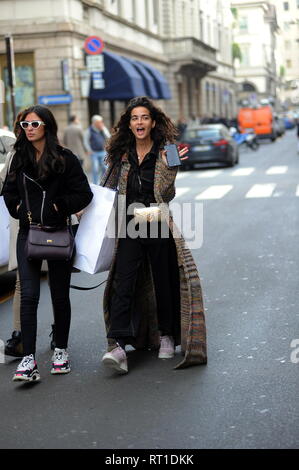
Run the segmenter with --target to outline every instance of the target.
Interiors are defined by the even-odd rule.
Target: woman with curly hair
[[[102,180],[102,185],[119,190],[118,207],[118,215],[119,227],[114,259],[109,274],[104,296],[104,313],[108,342],[108,350],[102,358],[103,364],[122,374],[129,372],[125,347],[128,343],[137,349],[159,349],[158,357],[162,359],[174,358],[176,345],[180,345],[184,358],[177,367],[184,367],[191,364],[206,363],[206,348],[205,325],[201,289],[198,274],[191,254],[181,236],[173,236],[175,227],[167,205],[175,197],[175,188],[174,184],[178,167],[168,167],[164,145],[175,142],[177,131],[169,117],[146,97],[138,97],[131,100],[116,126],[106,148],[108,169]],[[146,211],[145,222],[136,215],[141,205]],[[186,158],[187,149],[183,148],[179,153],[181,159]],[[151,210],[154,206],[158,211],[152,220]]]

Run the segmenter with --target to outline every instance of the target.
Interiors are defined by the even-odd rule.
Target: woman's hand
[[[185,160],[189,158],[186,154],[188,152],[189,148],[188,147],[184,147],[178,150],[180,160]],[[165,164],[166,165],[168,166],[167,162],[166,153],[167,153],[166,150],[163,150],[162,153],[162,159]]]
[[[180,161],[181,160],[185,160],[189,158],[186,154],[188,152],[189,148],[187,147],[183,147],[183,148],[179,150]]]
[[[75,214],[77,218],[78,222],[80,222],[80,220],[84,211],[85,210],[82,210],[80,211]]]
[[[55,203],[53,203],[54,208],[57,213],[58,211],[58,209]]]

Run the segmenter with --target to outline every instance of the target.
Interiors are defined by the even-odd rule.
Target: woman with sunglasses
[[[12,305],[13,313],[13,329],[11,337],[6,342],[4,351],[6,356],[10,356],[18,358],[23,357],[23,347],[21,333],[20,306],[21,291],[18,270],[16,270],[16,280]],[[8,271],[13,270],[17,267],[16,254],[16,241],[19,228],[18,220],[14,219],[10,219],[9,258]],[[7,154],[5,164],[0,173],[0,195],[7,175],[14,152],[10,151]],[[21,130],[19,122],[24,111],[20,111],[17,116],[14,125],[13,131],[14,135],[14,142]],[[52,324],[51,341],[51,349],[55,349],[55,324]]]
[[[11,216],[19,220],[19,230],[17,242],[17,256],[21,288],[21,331],[23,344],[24,356],[13,377],[13,381],[39,381],[40,377],[35,358],[37,326],[37,313],[40,291],[40,276],[42,260],[27,260],[25,247],[29,228],[29,221],[26,203],[24,180],[26,184],[32,221],[46,226],[59,227],[66,225],[68,217],[80,211],[90,203],[92,195],[88,182],[78,159],[71,151],[60,146],[57,137],[57,123],[51,111],[43,106],[36,105],[24,110],[19,121],[20,129],[14,148],[15,153],[11,163],[10,170],[3,191],[4,199]],[[56,346],[52,359],[51,374],[59,374],[70,372],[70,365],[67,348],[71,316],[71,310],[69,294],[72,261],[48,261],[49,281],[55,321],[56,333]]]
[[[131,100],[115,128],[107,147],[107,172],[102,181],[107,187],[118,188],[120,196],[117,207],[118,213],[119,237],[116,242],[115,256],[111,266],[104,296],[104,314],[107,332],[108,348],[102,359],[103,364],[121,374],[129,372],[125,348],[127,343],[138,349],[159,349],[158,359],[170,359],[174,357],[176,345],[180,345],[184,357],[176,367],[181,368],[189,365],[206,363],[206,334],[202,295],[199,276],[191,253],[182,237],[178,233],[167,205],[175,197],[175,180],[178,169],[179,159],[176,166],[170,167],[167,161],[167,152],[163,149],[166,144],[175,142],[177,131],[169,117],[150,100],[146,97],[138,97]],[[141,205],[147,215],[144,222],[132,215]],[[158,209],[162,210],[160,220],[147,222]],[[188,149],[184,148],[179,151],[179,158],[184,159]]]

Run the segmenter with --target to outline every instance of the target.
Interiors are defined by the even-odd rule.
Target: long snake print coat
[[[168,222],[171,233],[175,233],[174,240],[176,248],[179,271],[180,287],[180,314],[181,336],[180,341],[183,358],[175,368],[182,368],[197,364],[205,364],[207,360],[206,329],[201,284],[196,266],[190,250],[186,245],[184,238],[178,232],[168,208],[168,204],[175,196],[175,181],[177,169],[167,167],[160,154],[156,161],[154,181],[154,192],[155,198]],[[133,345],[136,349],[153,348],[158,348],[160,339],[157,324],[157,318],[155,306],[155,296],[150,266],[147,262],[139,272],[135,293],[135,304],[141,313],[141,323],[136,341]],[[112,189],[118,188],[119,195],[126,195],[127,183],[130,165],[126,154],[121,159],[121,168],[117,165],[111,170],[111,162],[100,184],[105,181],[105,186]],[[118,242],[117,240],[112,264],[110,270],[104,294],[103,306],[104,316],[107,332],[109,329],[109,300],[113,294],[113,283]],[[114,340],[108,339],[108,351],[116,346]],[[118,211],[122,211],[121,217],[125,217],[126,204],[122,207],[118,207]],[[117,219],[120,220],[120,214]],[[110,170],[110,175],[107,179]]]

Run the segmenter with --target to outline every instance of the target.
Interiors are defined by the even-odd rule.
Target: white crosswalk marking
[[[206,189],[194,194],[194,185],[189,178],[209,178],[211,179],[215,177],[217,182],[223,180],[223,177],[234,177],[234,183],[237,182],[236,177],[248,176],[253,174],[258,169],[255,167],[244,167],[229,171],[225,169],[211,169],[199,172],[193,171],[178,173],[177,178],[182,180],[188,176],[188,181],[184,179],[185,186],[183,187],[176,188],[176,197],[179,198],[189,193],[187,197],[191,197],[196,200],[215,200],[220,199],[227,195],[232,190],[236,191],[239,187],[234,184],[205,185]],[[248,187],[242,190],[242,196],[248,199],[253,198],[279,198],[284,196],[288,196],[288,194],[280,184],[266,182],[263,184],[249,184]],[[286,165],[274,166],[274,165],[264,170],[264,175],[283,175],[288,173],[290,167]],[[299,183],[292,192],[293,196],[299,197]],[[242,178],[242,186],[245,180]],[[244,196],[243,190],[247,191]],[[219,179],[216,178],[221,175]]]
[[[196,196],[196,200],[211,199],[220,199],[225,196],[228,192],[232,190],[233,186],[234,185],[213,185],[208,188],[201,193]]]
[[[267,175],[284,174],[288,171],[288,166],[271,166],[266,172]]]
[[[223,171],[224,170],[215,169],[211,169],[213,170],[209,170],[203,171],[201,172],[196,175],[198,178],[211,178],[220,175]]]
[[[177,172],[176,180],[179,180],[184,178],[188,176],[189,175],[191,174],[188,172],[179,172],[178,174]]]
[[[249,175],[253,173],[255,169],[254,167],[250,167],[246,168],[241,168],[237,169],[232,172],[232,176],[245,176]]]
[[[176,188],[176,197],[180,197],[190,190],[190,188],[188,187],[178,187],[180,188]]]
[[[256,198],[271,197],[272,194],[276,186],[276,184],[272,183],[268,183],[266,184],[257,184],[253,185],[249,191],[247,193],[245,197],[248,198]]]

